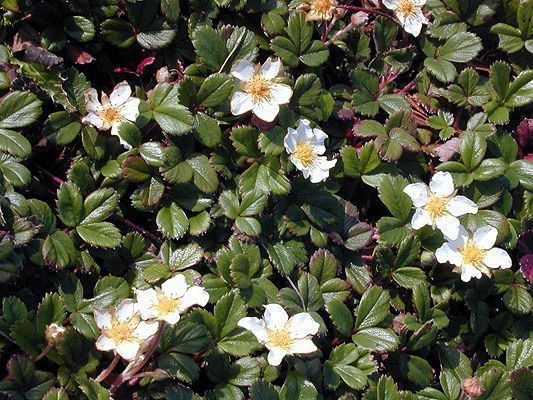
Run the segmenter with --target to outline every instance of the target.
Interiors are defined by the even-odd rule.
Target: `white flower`
[[[270,351],[268,355],[268,361],[270,365],[276,366],[280,364],[284,356],[290,354],[305,354],[314,352],[318,349],[310,338],[317,333],[320,325],[315,321],[309,313],[300,313],[289,318],[284,309],[279,304],[269,304],[264,306],[266,310],[262,319],[254,317],[246,317],[241,319],[238,323],[238,325],[252,332],[260,343],[266,346]]]
[[[505,269],[511,267],[512,261],[507,252],[502,249],[493,247],[495,243],[497,235],[497,230],[491,226],[485,226],[476,230],[473,235],[469,234],[463,226],[460,226],[458,237],[454,240],[447,238],[448,242],[444,243],[435,253],[438,262],[443,263],[448,262],[455,265],[461,269],[461,279],[467,283],[473,277],[480,279],[482,274],[490,275],[490,269],[500,268]]]
[[[240,115],[252,110],[255,115],[266,122],[271,122],[275,119],[279,112],[279,105],[288,103],[292,95],[292,89],[286,84],[278,83],[278,77],[281,67],[281,61],[269,59],[261,66],[244,59],[236,62],[232,67],[231,74],[240,81],[240,86],[242,90],[235,92],[231,100],[231,111],[233,115]]]
[[[449,172],[443,172],[439,171],[432,178],[428,186],[423,183],[416,183],[407,185],[403,190],[412,200],[413,204],[416,208],[415,214],[413,215],[411,223],[413,229],[419,229],[427,225],[436,226],[443,234],[452,239],[456,239],[459,232],[460,223],[457,217],[470,213],[475,214],[479,211],[476,204],[465,196],[455,196],[455,190],[452,177]]]
[[[317,128],[313,129],[308,120],[303,119],[298,121],[298,125],[296,129],[288,128],[288,132],[284,140],[285,149],[290,156],[288,157],[298,170],[302,171],[305,178],[309,178],[312,183],[317,183],[321,181],[325,181],[329,176],[329,170],[335,166],[337,160],[327,160],[326,156],[321,156],[325,151],[324,141],[329,137],[323,131]]]
[[[204,288],[197,286],[188,287],[184,275],[179,274],[164,282],[161,286],[154,289],[142,290],[137,290],[136,293],[139,310],[142,318],[146,320],[154,318],[158,320],[162,320],[172,325],[178,322],[180,318],[180,314],[184,313],[188,308],[194,305],[205,306],[209,299],[209,295]]]
[[[310,0],[297,7],[305,11],[306,11],[306,21],[316,21],[331,20],[333,16],[338,13],[337,8],[338,3],[337,0]]]
[[[114,351],[127,360],[132,360],[137,355],[145,341],[151,337],[157,332],[159,325],[158,321],[146,322],[141,320],[137,305],[132,299],[125,299],[116,307],[111,307],[110,309],[94,311],[94,316],[97,326],[101,329],[102,333],[98,338],[96,342],[97,349],[103,351]]]
[[[98,95],[96,89],[92,88],[85,92],[85,98],[87,115],[83,117],[82,122],[89,123],[100,130],[107,130],[111,129],[111,134],[118,136],[122,145],[128,148],[132,148],[129,144],[122,140],[118,134],[118,130],[121,123],[125,121],[135,122],[139,114],[139,109],[140,99],[131,96],[132,92],[129,84],[125,80],[115,86],[109,97],[104,93],[101,94],[101,101],[98,100]]]
[[[382,0],[383,4],[389,9],[394,11],[396,16],[404,28],[405,31],[411,34],[415,37],[419,35],[423,24],[427,24],[428,22],[422,11],[422,6],[426,5],[426,0]]]
[[[55,345],[59,343],[63,337],[66,331],[66,328],[56,323],[51,323],[53,324],[48,325],[45,330],[45,338],[47,342],[51,345]]]

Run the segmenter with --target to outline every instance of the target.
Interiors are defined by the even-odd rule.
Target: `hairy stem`
[[[101,371],[101,373],[99,374],[95,380],[98,382],[104,381],[113,371],[121,357],[117,354],[112,361],[108,367]]]

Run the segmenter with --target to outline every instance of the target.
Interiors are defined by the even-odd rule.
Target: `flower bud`
[[[45,333],[45,337],[47,341],[50,345],[55,345],[59,343],[63,337],[66,330],[67,329],[61,326],[56,323],[52,323],[46,327]]]
[[[474,377],[470,378],[469,378],[462,382],[461,387],[463,391],[467,396],[474,397],[478,397],[482,395],[484,391],[484,389],[478,379]]]
[[[362,12],[361,11],[351,15],[351,22],[354,27],[358,27],[363,25],[367,22],[368,18],[368,13]]]
[[[167,66],[160,68],[156,73],[156,81],[159,83],[161,83],[169,81],[170,75],[170,73]]]
[[[436,265],[437,261],[435,254],[433,252],[423,251],[420,258],[421,262],[421,264],[425,267],[432,267]]]

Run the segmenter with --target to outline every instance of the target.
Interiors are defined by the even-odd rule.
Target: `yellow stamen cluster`
[[[308,166],[312,165],[312,164],[315,159],[316,155],[312,144],[306,141],[307,142],[301,142],[297,144],[295,149],[292,155],[300,161],[304,166]]]
[[[105,335],[112,339],[117,345],[125,341],[133,339],[133,332],[136,326],[132,323],[122,323],[117,320],[112,322],[112,326],[104,331]]]
[[[173,312],[178,308],[180,303],[179,299],[173,299],[166,297],[161,296],[158,298],[158,302],[154,305],[154,307],[160,315],[165,315]]]
[[[284,349],[284,350],[288,351],[293,341],[291,337],[290,333],[288,329],[285,328],[280,330],[269,330],[268,332],[269,344],[272,346]]]
[[[417,9],[417,7],[414,3],[413,0],[399,0],[398,5],[395,11],[397,14],[401,14],[405,17],[409,16],[414,13]]]
[[[332,18],[328,15],[333,12],[337,2],[336,1],[328,0],[315,0],[310,2],[310,8],[314,13],[319,15],[323,17],[324,18]]]
[[[100,113],[100,115],[101,119],[109,123],[112,123],[120,119],[122,115],[120,109],[117,107],[108,106],[110,107],[105,107]]]
[[[429,213],[430,217],[433,221],[440,216],[444,214],[446,206],[450,199],[435,196],[431,194],[424,209]]]
[[[250,94],[255,102],[267,98],[270,94],[270,85],[268,81],[259,74],[255,74],[250,80],[244,83],[244,91]]]
[[[476,267],[482,266],[486,251],[479,248],[472,240],[468,240],[464,246],[459,250],[463,258],[463,263],[466,264],[472,265]]]

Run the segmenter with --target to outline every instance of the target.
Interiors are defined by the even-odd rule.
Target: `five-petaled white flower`
[[[305,354],[314,352],[318,349],[310,338],[317,333],[320,325],[315,321],[309,313],[298,313],[290,318],[283,308],[277,304],[269,304],[264,306],[266,310],[262,319],[254,317],[246,317],[241,319],[238,323],[238,325],[252,332],[260,343],[264,345],[270,350],[268,356],[268,361],[270,365],[277,366],[280,364],[284,356],[290,354]]]
[[[454,240],[458,236],[460,223],[457,217],[470,213],[475,214],[479,211],[476,204],[465,196],[455,196],[455,190],[451,173],[439,171],[432,178],[428,186],[423,183],[416,183],[407,185],[403,190],[412,200],[416,210],[412,218],[411,224],[413,229],[419,229],[427,225],[436,226],[443,234]]]
[[[289,158],[298,170],[302,171],[304,177],[309,178],[312,183],[317,183],[326,180],[329,176],[329,170],[335,166],[337,160],[327,160],[327,156],[321,156],[325,151],[324,141],[329,137],[321,130],[316,128],[312,128],[308,120],[302,119],[298,121],[297,129],[289,128],[284,140],[285,149],[289,155]]]
[[[383,4],[389,9],[394,11],[396,16],[402,25],[405,31],[411,34],[415,37],[419,35],[423,24],[429,23],[422,11],[422,7],[426,4],[426,0],[382,0]]]
[[[132,92],[129,83],[124,81],[115,86],[109,97],[103,91],[101,95],[101,101],[98,100],[98,95],[96,89],[92,88],[85,92],[85,98],[87,115],[81,120],[85,123],[89,123],[100,130],[107,130],[111,129],[111,134],[118,136],[122,145],[128,149],[132,147],[119,136],[118,131],[120,124],[125,121],[135,122],[139,114],[139,109],[140,99],[131,96]]]
[[[105,310],[95,310],[94,315],[97,326],[101,329],[102,333],[98,338],[96,342],[97,349],[103,351],[115,351],[123,358],[129,361],[133,360],[139,352],[145,342],[157,332],[160,323],[156,321],[142,321],[137,305],[132,299],[125,299],[116,307],[112,307]]]
[[[231,100],[231,111],[233,115],[240,115],[252,110],[257,117],[267,122],[271,122],[275,119],[279,112],[279,105],[286,104],[289,102],[292,95],[292,89],[287,85],[279,82],[278,75],[281,69],[281,61],[269,59],[261,66],[244,59],[236,62],[232,67],[231,74],[240,81],[240,90],[235,92]]]
[[[338,12],[337,8],[338,4],[337,0],[309,0],[298,7],[306,12],[306,21],[318,21],[331,20],[333,16],[337,14]]]
[[[137,290],[136,293],[139,311],[144,320],[153,319],[162,320],[172,325],[178,322],[180,318],[180,314],[184,313],[188,308],[194,305],[205,306],[209,299],[209,294],[201,286],[194,286],[188,287],[184,274],[179,274],[165,282],[159,287],[143,290]]]
[[[491,226],[485,226],[476,230],[472,235],[462,226],[460,226],[458,237],[454,240],[446,238],[448,241],[441,246],[435,253],[438,262],[443,263],[448,262],[460,268],[461,272],[461,279],[467,283],[473,277],[480,279],[483,274],[490,275],[490,269],[495,269],[500,268],[504,269],[512,267],[512,261],[507,252],[500,248],[493,247],[496,241],[497,235],[497,230]]]

